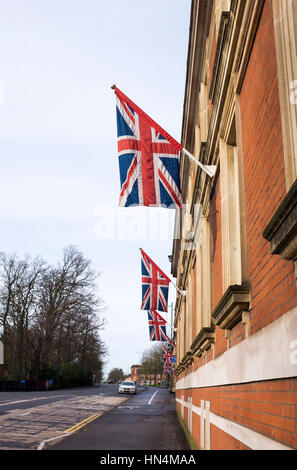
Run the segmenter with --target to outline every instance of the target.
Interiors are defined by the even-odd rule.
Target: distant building
[[[132,365],[131,368],[131,375],[130,373],[131,380],[136,381],[137,385],[139,385],[141,381],[141,374],[140,369],[141,371],[141,365]]]
[[[182,135],[182,145],[204,164],[217,166],[215,177],[211,178],[187,157],[181,156],[181,188],[187,211],[177,211],[172,256],[172,273],[176,278],[179,289],[186,290],[186,296],[177,295],[175,310],[176,346],[176,398],[178,411],[198,449],[297,449],[296,418],[297,390],[297,294],[296,287],[297,257],[297,0],[192,0]]]
[[[137,385],[143,384],[144,385],[160,385],[166,383],[167,379],[167,375],[165,374],[154,374],[156,373],[150,374],[143,374],[141,371],[141,365],[132,365],[131,368],[131,372],[130,377],[126,380],[131,380],[136,381]]]

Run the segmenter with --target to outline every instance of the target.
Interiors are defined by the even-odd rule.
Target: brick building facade
[[[167,375],[165,374],[158,374],[154,373],[148,374],[143,374],[141,370],[142,365],[132,365],[131,368],[131,373],[129,379],[134,381],[139,385],[143,384],[144,385],[159,385],[167,381]]]
[[[172,259],[172,272],[180,289],[186,291],[186,296],[177,295],[175,310],[176,348],[176,394],[177,410],[193,438],[196,447],[202,449],[297,449],[297,291],[296,287],[297,251],[297,0],[192,0],[182,136],[182,145],[203,163],[216,166],[215,176],[211,178],[184,155],[181,160],[181,186],[186,209],[176,214]]]
[[[135,381],[137,384],[138,385],[139,385],[142,379],[141,369],[141,365],[136,364],[135,366],[135,364],[131,366],[131,372],[130,376],[131,380]]]

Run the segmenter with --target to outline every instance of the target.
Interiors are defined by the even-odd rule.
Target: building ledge
[[[230,329],[236,324],[242,320],[242,314],[250,309],[251,296],[250,287],[248,284],[244,284],[240,285],[233,285],[228,288],[224,294],[220,301],[212,312],[212,316],[216,325],[220,326],[223,329]]]
[[[190,348],[191,350],[192,355],[194,355],[199,356],[213,344],[215,340],[215,327],[205,327],[200,330],[200,331],[196,337]]]
[[[174,371],[175,376],[177,376],[177,377],[181,374],[184,369],[184,368],[179,365]]]
[[[191,351],[188,351],[183,358],[179,364],[176,369],[177,374],[181,373],[181,372],[189,367],[194,361],[194,357]]]
[[[176,376],[178,376],[186,369],[185,365],[184,365],[181,363],[176,367],[174,372]]]
[[[277,254],[288,260],[297,260],[297,180],[296,180],[273,215],[263,232],[263,237],[270,242],[270,252],[273,254]]]
[[[182,361],[183,364],[186,368],[191,365],[194,361],[194,356],[193,356],[191,351],[188,351],[184,357]]]

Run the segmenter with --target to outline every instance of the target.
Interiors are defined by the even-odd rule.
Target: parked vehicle
[[[137,394],[136,393],[136,386],[134,382],[132,381],[123,381],[119,386],[119,390],[118,390],[120,394],[123,393]]]

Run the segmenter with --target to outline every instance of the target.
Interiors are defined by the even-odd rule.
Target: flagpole
[[[203,164],[198,160],[189,152],[184,148],[182,148],[182,153],[183,151],[185,155],[189,157],[188,158],[194,162],[205,172],[212,178],[215,174],[216,168],[216,166],[212,165],[205,165]]]
[[[177,291],[183,296],[186,296],[186,291],[184,291],[180,290],[172,280],[169,281],[174,285],[174,286]]]

